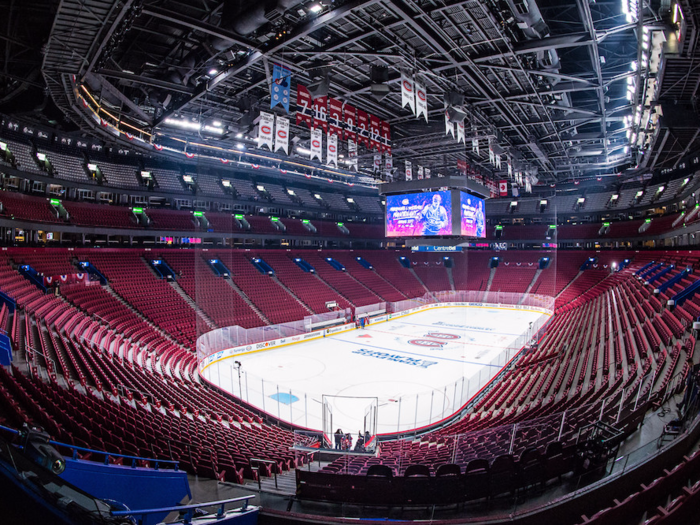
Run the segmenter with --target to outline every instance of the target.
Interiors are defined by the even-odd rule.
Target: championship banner
[[[299,125],[303,124],[308,127],[312,127],[313,116],[312,101],[311,95],[306,87],[299,84],[297,86],[297,103],[296,124]]]
[[[489,157],[489,161],[492,165],[495,164],[495,155],[492,143],[491,142],[491,138],[489,137],[488,141]]]
[[[461,121],[457,123],[457,142],[461,142],[466,144],[465,133],[465,126],[464,121]]]
[[[427,123],[428,121],[427,93],[424,86],[416,81],[415,83],[416,101],[416,117],[420,117],[422,113],[424,116]]]
[[[276,121],[275,146],[274,150],[276,153],[279,149],[283,149],[286,154],[289,154],[288,148],[289,142],[289,119],[287,118],[277,116]]]
[[[325,95],[315,98],[313,101],[313,127],[322,129],[324,133],[328,131],[327,112],[327,103],[328,97]]]
[[[391,154],[391,131],[390,124],[385,121],[380,121],[381,143],[382,151],[388,154]]]
[[[411,162],[409,161],[405,161],[405,180],[408,181],[412,180],[412,171]]]
[[[416,116],[416,105],[413,79],[408,76],[404,73],[402,73],[401,80],[402,108],[404,108],[408,105],[412,113]]]
[[[357,143],[351,137],[348,141],[348,151],[349,165],[349,169],[353,170],[357,172],[358,170],[358,161],[357,157],[358,153]]]
[[[391,177],[393,169],[393,159],[391,155],[387,154],[385,157],[385,173],[387,180]]]
[[[270,151],[273,151],[273,138],[274,116],[272,113],[260,112],[260,117],[258,133],[258,146],[260,149],[263,145],[267,146]]]
[[[342,136],[343,121],[342,118],[342,101],[332,98],[328,98],[328,132],[333,135]]]
[[[369,116],[364,110],[357,109],[357,132],[358,138],[357,142],[364,144],[368,148],[370,148],[369,131]]]
[[[310,152],[310,160],[317,158],[322,163],[322,130],[319,128],[311,128]]]
[[[430,178],[430,170],[429,168],[425,168],[424,172],[425,174],[425,178],[428,179]]]
[[[417,166],[417,178],[418,180],[422,180],[424,177],[424,170],[422,166]]]
[[[290,90],[291,71],[287,68],[278,64],[274,64],[273,69],[273,75],[271,87],[271,108],[273,108],[277,105],[282,105],[287,113],[289,112]]]
[[[380,126],[381,121],[378,116],[373,115],[369,115],[370,129],[370,148],[382,152],[382,147],[380,139]]]
[[[476,154],[478,157],[479,153],[479,143],[478,139],[474,138],[473,140],[472,138],[472,152]]]
[[[509,177],[512,177],[513,173],[512,164],[510,157],[508,157],[507,162],[507,172]]]
[[[377,174],[381,173],[382,161],[382,157],[381,153],[379,154],[375,154],[373,157],[373,172]]]
[[[508,192],[508,184],[506,180],[500,180],[498,186],[499,194],[502,198],[503,197],[507,196]]]
[[[444,114],[446,135],[451,134],[453,139],[455,138],[454,125],[454,123],[449,120],[449,115],[447,106],[445,106]]]
[[[338,166],[338,139],[337,135],[330,134],[329,131],[327,138],[327,165],[333,165],[336,169]]]
[[[345,104],[343,108],[343,119],[345,127],[344,130],[344,139],[352,139],[356,146],[358,141],[356,125],[357,127],[357,115],[356,108],[347,104]]]

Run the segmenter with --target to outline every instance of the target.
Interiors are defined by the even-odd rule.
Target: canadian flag
[[[502,198],[503,197],[507,196],[508,192],[508,184],[507,180],[500,180],[499,183],[499,194]]]

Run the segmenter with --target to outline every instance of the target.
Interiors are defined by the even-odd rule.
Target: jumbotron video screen
[[[386,237],[409,237],[453,235],[452,220],[452,200],[450,191],[439,191],[408,194],[391,195],[386,198]]]
[[[388,195],[386,199],[386,237],[432,237],[445,236],[486,238],[486,221],[484,200],[472,194],[456,190],[444,190]]]

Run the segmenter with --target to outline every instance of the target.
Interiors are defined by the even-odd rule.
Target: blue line
[[[453,326],[433,325],[428,325],[415,323],[411,323],[404,321],[404,323],[413,326],[418,326],[430,328],[437,330],[441,329],[450,330],[450,329],[459,331],[460,330],[485,334],[499,335],[518,336],[523,334],[515,334],[499,332],[492,331],[492,332],[482,330],[472,329],[466,327],[458,328]],[[400,319],[395,320],[400,322]],[[370,325],[370,329],[372,328]]]
[[[494,367],[499,368],[503,367],[496,365],[492,365],[484,363],[465,361],[460,360],[421,354],[406,351],[402,350],[395,350],[399,353],[413,355],[433,359],[437,359],[439,360],[456,362],[464,364],[469,364]],[[387,348],[353,341],[345,340],[345,342],[362,346],[379,349],[386,352],[390,352],[393,350]]]

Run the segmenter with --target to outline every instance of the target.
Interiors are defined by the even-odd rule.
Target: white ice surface
[[[377,431],[381,433],[403,431],[433,423],[456,412],[469,399],[520,350],[523,335],[529,336],[530,322],[536,326],[547,319],[541,312],[491,307],[441,307],[372,325],[363,330],[353,330],[323,338],[230,358],[211,364],[203,372],[206,379],[268,413],[307,428],[322,430],[322,396],[355,396],[359,398],[377,398],[378,406]],[[364,427],[364,413],[373,400],[335,398],[330,401],[333,418],[332,427],[355,433]],[[242,363],[240,385],[234,361]],[[297,398],[291,403],[286,402],[290,393]],[[276,400],[279,391],[283,402]]]

